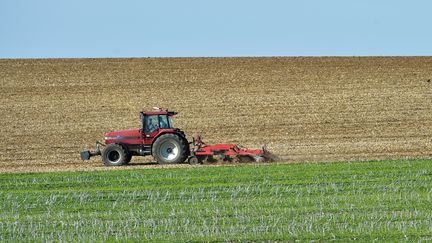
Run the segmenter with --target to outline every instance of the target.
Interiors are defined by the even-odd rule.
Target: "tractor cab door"
[[[158,115],[144,115],[143,124],[143,130],[145,139],[151,139],[154,137],[158,134],[159,128]]]

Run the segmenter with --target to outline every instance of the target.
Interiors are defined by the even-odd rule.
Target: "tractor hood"
[[[141,129],[132,129],[128,130],[124,130],[118,131],[108,132],[104,134],[105,140],[106,141],[104,142],[116,140],[114,141],[123,140],[136,140],[141,138],[142,136]]]

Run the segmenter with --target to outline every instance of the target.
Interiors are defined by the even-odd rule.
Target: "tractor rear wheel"
[[[189,148],[187,143],[183,137],[182,139],[179,135],[173,134],[165,134],[157,138],[152,147],[152,154],[158,163],[163,164],[172,164],[181,163],[185,161],[189,154]]]
[[[127,159],[127,155],[124,149],[121,145],[117,144],[110,144],[105,147],[105,148],[102,153],[102,159],[105,165],[110,166],[120,166],[125,164]]]

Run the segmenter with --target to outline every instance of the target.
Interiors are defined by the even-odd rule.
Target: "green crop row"
[[[335,240],[343,241],[356,239],[368,241],[377,239],[391,241],[410,240],[432,240],[432,161],[424,160],[386,161],[340,163],[240,165],[215,167],[211,166],[171,169],[133,170],[115,171],[18,174],[0,174],[0,241],[108,241],[112,240],[131,241],[208,241],[245,240],[259,241],[264,240],[320,240],[324,241]]]

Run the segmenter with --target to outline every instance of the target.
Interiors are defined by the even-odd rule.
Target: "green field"
[[[0,241],[96,241],[107,240],[136,241],[140,240],[169,241],[279,240],[324,241],[336,240],[343,241],[356,239],[365,241],[378,240],[393,241],[432,240],[432,160],[412,160],[408,161],[387,161],[344,163],[291,164],[220,166],[203,166],[186,168],[83,172],[10,174],[0,174]]]

